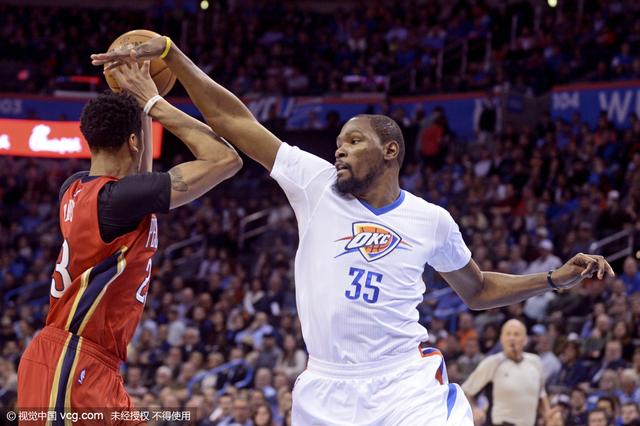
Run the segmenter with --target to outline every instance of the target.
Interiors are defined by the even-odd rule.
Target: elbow
[[[465,294],[462,298],[463,302],[467,305],[469,309],[476,311],[489,309],[489,308],[493,307],[489,300],[488,301],[486,295],[483,291],[483,286],[478,286],[476,291]]]
[[[473,295],[475,296],[463,300],[469,309],[476,311],[487,309],[487,308],[477,295]]]
[[[225,163],[226,177],[229,178],[236,174],[242,169],[243,165],[243,161],[239,155],[235,152],[233,152],[228,155],[227,161],[226,159]]]

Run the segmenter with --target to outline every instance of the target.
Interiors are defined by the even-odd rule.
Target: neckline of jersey
[[[86,175],[82,177],[81,178],[81,182],[85,183],[101,177],[103,176],[97,175]]]
[[[356,198],[363,206],[369,210],[374,214],[378,216],[386,213],[394,209],[400,205],[404,201],[405,197],[405,191],[401,189],[398,198],[394,201],[388,205],[377,208],[372,206],[365,201]]]

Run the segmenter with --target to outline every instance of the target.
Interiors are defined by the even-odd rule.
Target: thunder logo
[[[409,250],[405,247],[397,247],[401,244],[411,246],[407,243],[402,241],[402,238],[395,232],[386,226],[374,223],[366,222],[357,222],[352,225],[353,235],[341,238],[335,241],[348,241],[344,248],[343,252],[334,257],[337,257],[357,251],[369,262],[371,262],[381,258],[392,252],[395,248]]]

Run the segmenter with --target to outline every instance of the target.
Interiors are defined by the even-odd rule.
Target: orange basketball
[[[163,96],[167,94],[175,84],[176,77],[162,59],[155,59],[150,62],[150,75],[154,81],[160,95]],[[138,45],[160,35],[152,31],[141,29],[137,29],[125,33],[120,36],[108,47],[108,52],[128,44]],[[119,92],[120,88],[114,78],[110,74],[107,70],[105,76],[109,87],[115,92]]]

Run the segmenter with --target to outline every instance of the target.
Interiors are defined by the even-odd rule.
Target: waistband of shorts
[[[332,377],[349,378],[370,378],[376,375],[385,375],[398,370],[404,369],[421,358],[418,351],[412,351],[402,354],[379,361],[352,364],[342,363],[334,363],[320,360],[310,356],[307,367],[309,371],[318,374]]]
[[[74,342],[70,342],[70,347],[73,351],[79,346],[80,348],[80,352],[94,357],[116,372],[119,370],[121,361],[118,357],[108,351],[103,347],[96,343],[81,336],[76,336],[80,338],[77,346],[72,346]],[[45,339],[47,339],[59,344],[64,345],[68,338],[73,333],[51,326],[46,326],[38,335]]]

